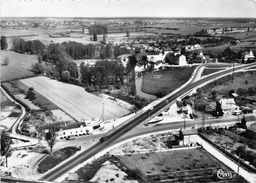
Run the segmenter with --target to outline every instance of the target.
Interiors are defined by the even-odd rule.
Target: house
[[[153,52],[148,52],[147,55],[147,59],[150,63],[151,62],[163,61],[163,60],[165,56],[164,54],[158,51],[157,52],[155,51]],[[154,51],[154,48],[153,49]]]
[[[92,134],[94,129],[98,128],[99,127],[103,124],[103,118],[101,117],[97,118],[95,118],[80,122],[74,123],[69,123],[69,124],[64,122],[50,123],[51,124],[42,125],[36,128],[38,134],[42,134],[47,133],[49,128],[53,128],[56,130],[59,139],[68,138],[74,136],[79,136],[83,135]]]
[[[245,52],[244,57],[244,61],[246,62],[250,60],[254,60],[255,58],[255,57],[252,51],[250,50],[249,52]]]
[[[192,146],[190,145],[196,144],[197,140],[197,138],[198,134],[197,129],[189,129],[185,130],[186,129],[180,131],[180,136],[183,140],[183,145],[187,145]]]
[[[58,132],[58,136],[60,139],[67,138],[74,136],[78,136],[85,135],[93,133],[93,126],[88,126],[87,127],[86,122],[77,122],[79,123],[74,123],[65,125],[60,128]]]
[[[175,54],[168,54],[165,59],[165,62],[169,64],[169,65],[173,65],[186,66],[188,65],[186,59],[187,58],[183,55],[179,54],[173,55]]]
[[[229,99],[224,98],[222,99],[220,99],[221,106],[224,114],[232,113],[232,111],[235,111],[239,109],[239,106],[237,106],[233,98],[227,98]]]
[[[132,54],[124,54],[119,56],[118,55],[118,60],[119,58],[124,67],[126,67],[128,63],[129,59],[130,56],[131,58]]]

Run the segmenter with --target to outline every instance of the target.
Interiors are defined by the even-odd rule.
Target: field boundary
[[[232,154],[226,151],[222,148],[217,145],[209,139],[202,134],[200,133],[197,134],[204,140],[211,144],[215,148],[230,159],[231,160],[237,164],[239,164],[243,166],[244,169],[245,167],[245,169],[254,173],[256,173],[256,169],[252,167],[240,160],[238,159],[240,158],[238,158]]]

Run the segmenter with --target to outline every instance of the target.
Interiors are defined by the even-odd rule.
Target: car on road
[[[104,142],[108,140],[108,136],[104,136],[100,138],[100,142]]]

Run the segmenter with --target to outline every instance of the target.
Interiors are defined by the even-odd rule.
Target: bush
[[[48,149],[45,149],[41,151],[41,153],[46,154],[50,154]]]
[[[3,59],[3,65],[7,65],[5,66],[9,65],[10,61],[9,57],[5,56]]]
[[[140,179],[142,176],[143,175],[140,169],[136,168],[137,169],[127,169],[127,171],[126,172],[128,176],[134,179]]]

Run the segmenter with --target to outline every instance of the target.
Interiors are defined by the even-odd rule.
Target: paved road
[[[56,167],[43,176],[42,179],[50,181],[53,181],[73,168],[79,165],[80,163],[85,161],[92,157],[99,152],[117,143],[119,138],[131,130],[135,127],[149,118],[158,112],[167,105],[174,102],[177,98],[186,94],[190,92],[194,88],[203,83],[207,83],[207,82],[223,75],[227,75],[233,72],[233,68],[205,77],[198,81],[190,84],[190,85],[183,87],[181,91],[174,92],[170,95],[163,101],[154,106],[154,107],[151,111],[150,109],[138,114],[126,123],[118,128],[109,135],[109,139],[103,143],[98,143],[76,156],[71,158],[65,162]],[[256,63],[253,64],[243,65],[234,68],[235,72],[237,70],[244,69],[255,66]],[[170,124],[172,128],[169,129],[179,128],[183,121],[176,124],[174,123]],[[201,123],[201,121],[200,121],[196,123]]]

